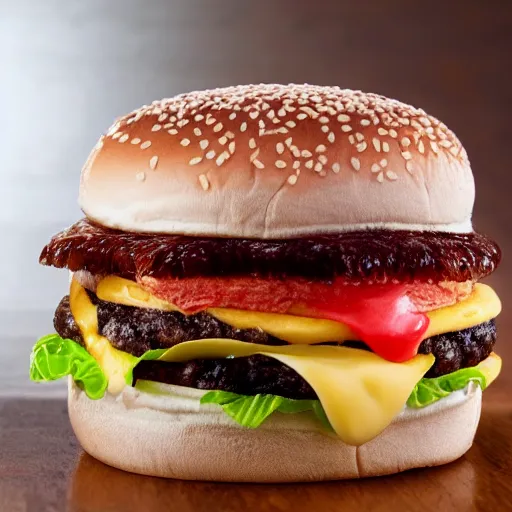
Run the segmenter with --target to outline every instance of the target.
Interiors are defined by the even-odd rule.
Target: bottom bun
[[[128,387],[118,396],[107,395],[101,400],[90,400],[83,391],[70,380],[68,402],[70,419],[77,438],[86,452],[110,466],[140,474],[181,479],[241,482],[290,482],[344,479],[391,474],[415,468],[445,464],[459,458],[471,447],[480,416],[481,404],[481,388],[471,383],[465,390],[455,393],[424,409],[405,409],[378,437],[359,447],[347,445],[332,434],[327,434],[310,413],[288,414],[275,413],[257,429],[247,429],[235,423],[217,405],[199,406],[199,397],[205,392],[169,386],[179,394],[169,395],[147,393]],[[184,390],[190,392],[189,397],[178,393]]]

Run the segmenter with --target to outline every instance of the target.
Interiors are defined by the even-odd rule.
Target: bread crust
[[[170,403],[174,398],[152,398],[130,387],[118,396],[107,395],[101,400],[91,400],[70,378],[68,401],[69,414],[75,434],[86,452],[108,465],[134,473],[179,479],[236,482],[293,482],[349,479],[390,474],[421,467],[441,465],[459,458],[471,447],[480,416],[481,404],[480,386],[471,385],[457,396],[448,397],[429,407],[400,415],[375,439],[359,447],[346,445],[334,435],[326,434],[313,418],[305,413],[289,415],[275,414],[257,429],[247,429],[236,424],[216,405],[190,409]]]
[[[422,110],[381,96],[333,87],[256,85],[195,92],[160,101],[141,108],[119,119],[96,145],[81,174],[80,205],[89,218],[103,225],[127,231],[172,233],[269,239],[376,228],[470,232],[474,193],[473,177],[466,153],[459,140],[445,125]]]

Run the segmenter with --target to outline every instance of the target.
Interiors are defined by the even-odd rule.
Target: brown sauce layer
[[[86,270],[94,274],[112,274],[134,279],[145,276],[158,277],[236,276],[245,275],[282,278],[294,276],[312,279],[331,280],[337,277],[359,280],[372,279],[381,282],[394,278],[404,281],[420,280],[449,281],[476,281],[494,271],[502,257],[499,247],[493,240],[477,233],[458,234],[445,232],[373,230],[295,238],[284,240],[265,240],[230,238],[220,238],[126,232],[107,228],[94,224],[86,218],[54,236],[41,252],[40,263],[74,271]]]

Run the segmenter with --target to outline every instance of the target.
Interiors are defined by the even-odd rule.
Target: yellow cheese
[[[329,320],[311,318],[292,315],[258,312],[224,308],[211,308],[206,311],[221,321],[239,329],[258,328],[278,338],[293,344],[312,344],[330,341],[339,341],[356,340],[357,337],[346,324]],[[501,303],[493,289],[483,284],[476,284],[471,295],[464,301],[428,313],[430,323],[424,338],[439,334],[456,331],[468,328],[496,317],[501,312]],[[133,306],[151,308],[170,311],[177,310],[176,306],[155,297],[132,281],[109,275],[99,283],[96,292],[99,298],[103,300]]]
[[[496,353],[492,352],[488,357],[479,363],[476,367],[485,375],[486,379],[486,386],[488,386],[496,379],[499,374],[501,370],[502,365],[502,361],[500,357]]]
[[[259,354],[274,358],[293,369],[309,383],[316,393],[335,432],[347,444],[360,445],[372,439],[385,429],[402,409],[415,386],[436,360],[432,355],[418,355],[404,363],[395,363],[389,362],[368,351],[344,347],[305,345],[269,346],[224,339],[207,339],[181,343],[169,349],[160,359],[166,361],[184,361],[201,358],[221,358],[229,356],[239,357]]]
[[[135,364],[136,358],[128,353],[115,349],[106,338],[98,334],[97,307],[92,304],[86,291],[74,278],[70,287],[70,306],[71,312],[82,334],[88,352],[97,360],[104,372],[108,380],[108,391],[114,394],[119,393],[125,385],[125,376],[131,367]]]

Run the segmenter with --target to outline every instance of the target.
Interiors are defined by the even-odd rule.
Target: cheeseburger
[[[70,420],[79,442],[88,453],[111,466],[142,474],[185,479],[268,482],[303,481],[364,477],[447,463],[463,455],[472,445],[480,414],[482,391],[497,377],[502,363],[494,351],[500,302],[493,289],[478,281],[496,269],[501,253],[494,241],[473,231],[471,220],[475,189],[467,153],[452,131],[422,110],[382,96],[338,88],[303,85],[255,85],[194,92],[152,103],[118,119],[94,148],[81,174],[79,201],[85,217],[52,238],[40,255],[40,263],[70,270],[70,288],[54,312],[55,333],[41,338],[32,349],[31,379],[44,382],[68,376]]]

